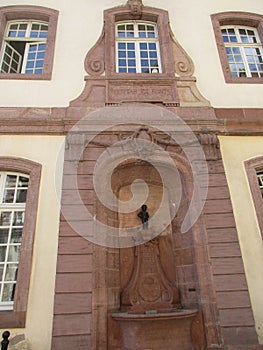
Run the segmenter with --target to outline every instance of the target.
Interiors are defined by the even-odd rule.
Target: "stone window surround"
[[[212,24],[214,29],[215,37],[222,68],[224,74],[225,82],[228,83],[247,83],[245,84],[252,83],[252,84],[259,83],[263,84],[263,77],[233,77],[230,70],[223,40],[220,27],[224,25],[235,25],[248,26],[256,28],[261,42],[263,45],[263,16],[258,14],[242,12],[225,12],[211,15]]]
[[[263,156],[258,156],[260,157],[253,158],[246,161],[244,163],[251,192],[257,217],[259,226],[261,232],[262,240],[263,238],[263,215],[262,217],[263,209],[263,201],[261,191],[258,183],[257,172],[263,169]]]
[[[144,77],[151,78],[148,73],[116,73],[116,63],[115,55],[116,57],[115,40],[115,23],[122,21],[128,21],[133,20],[133,18],[128,7],[123,7],[121,6],[104,11],[105,31],[105,52],[108,52],[105,56],[105,71],[106,75],[120,79],[122,76],[125,80],[130,76],[137,79]],[[157,8],[143,7],[142,16],[138,19],[141,21],[156,23],[157,27],[160,49],[160,53],[162,65],[162,73],[158,74],[159,79],[161,75],[174,77],[174,61],[170,37],[170,32],[168,13],[167,11],[158,9]],[[86,70],[89,72],[88,62],[86,62]],[[98,71],[98,75],[102,73],[102,71]]]
[[[44,70],[43,74],[34,74],[12,73],[0,73],[0,79],[8,79],[31,80],[51,80],[53,64],[55,43],[57,25],[58,15],[58,11],[52,9],[39,6],[22,6],[12,6],[0,7],[0,42],[2,48],[2,44],[6,28],[7,22],[11,20],[18,20],[22,19],[29,20],[39,20],[48,22],[48,31],[46,53],[45,52]]]
[[[20,328],[25,326],[29,289],[31,269],[33,250],[33,245],[37,214],[37,208],[41,170],[41,165],[26,159],[11,157],[0,157],[0,170],[5,171],[9,171],[23,173],[29,175],[29,183],[27,195],[26,208],[21,249],[15,297],[14,304],[14,310],[0,311],[0,328]]]

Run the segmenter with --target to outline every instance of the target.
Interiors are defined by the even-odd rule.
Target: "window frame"
[[[6,73],[0,72],[0,79],[8,79],[31,80],[51,80],[54,57],[55,43],[57,25],[58,17],[58,11],[52,9],[39,6],[8,6],[4,7],[0,7],[0,53],[2,58],[4,43],[5,35],[7,28],[8,22],[13,21],[26,21],[47,22],[48,26],[48,32],[46,42],[46,48],[45,55],[43,72],[42,74],[10,73]]]
[[[30,280],[32,261],[34,236],[35,234],[37,214],[39,191],[41,172],[41,165],[32,161],[20,158],[10,157],[0,157],[0,170],[4,172],[22,173],[29,176],[29,181],[27,193],[26,207],[24,223],[18,272],[14,300],[14,305],[12,310],[0,310],[0,328],[19,328],[25,326]]]
[[[105,47],[105,51],[107,54],[105,57],[105,74],[107,78],[111,78],[121,80],[121,79],[125,80],[131,78],[137,80],[147,78],[147,80],[174,78],[175,74],[173,49],[171,43],[171,37],[168,13],[167,11],[149,7],[144,7],[140,19],[133,18],[128,7],[117,7],[110,9],[104,11],[104,17]],[[156,27],[158,34],[159,49],[162,72],[157,74],[141,73],[118,73],[116,65],[116,47],[115,43],[116,33],[116,23],[121,22],[130,22],[136,20],[143,22],[150,22],[156,25]],[[90,71],[87,62],[85,65],[87,71]]]
[[[262,238],[263,239],[263,202],[262,193],[258,182],[258,178],[257,174],[259,171],[263,171],[263,156],[259,156],[248,160],[244,162],[244,166],[246,171],[251,193],[253,200],[257,218]]]
[[[116,58],[116,73],[130,73],[128,72],[120,72],[119,70],[120,68],[118,63],[119,59],[118,55],[119,51],[118,46],[119,43],[133,43],[135,47],[134,51],[135,55],[135,67],[136,71],[131,74],[140,74],[144,73],[149,74],[162,74],[162,67],[160,51],[159,40],[158,30],[156,22],[136,20],[132,20],[120,21],[115,23],[115,31],[116,35],[115,36]],[[156,43],[156,51],[157,57],[156,59],[158,63],[158,72],[142,72],[141,57],[140,52],[141,54],[140,44],[145,42],[147,43]],[[128,37],[127,36],[121,37],[118,36],[118,25],[134,25],[134,37]],[[150,25],[154,27],[154,31],[155,35],[154,37],[139,37],[138,32],[139,34],[139,25],[146,25],[144,26]]]
[[[258,14],[241,12],[225,12],[211,15],[211,18],[215,36],[216,43],[221,64],[225,80],[226,83],[243,84],[263,84],[263,77],[233,77],[230,69],[225,48],[225,43],[224,43],[221,31],[221,27],[228,26],[250,27],[256,29],[262,48],[263,42],[263,16]]]
[[[26,208],[26,200],[22,202],[16,200],[18,191],[18,181],[20,177],[27,178],[29,182],[29,176],[23,173],[7,171],[0,171],[0,212],[11,212],[10,219],[11,219],[8,226],[2,225],[4,230],[8,230],[7,238],[7,242],[0,242],[0,246],[6,247],[6,251],[5,255],[10,252],[10,247],[19,247],[20,251],[22,242],[11,242],[9,238],[13,233],[13,229],[15,230],[19,229],[19,231],[23,230],[24,223],[24,219]],[[0,310],[13,310],[14,301],[12,299],[9,301],[5,301],[1,300],[2,293],[4,288],[1,285],[12,284],[13,288],[12,292],[12,296],[14,296],[16,285],[16,278],[11,280],[4,279],[6,270],[8,267],[8,265],[15,265],[18,270],[20,257],[18,256],[15,262],[6,261],[6,259],[0,262],[0,264],[3,268],[3,279],[0,279],[0,305]],[[13,223],[14,213],[18,212],[23,212],[23,223],[19,225]],[[7,176],[16,176],[16,182],[15,186],[10,186],[6,188],[6,181]],[[5,190],[7,194],[10,190],[14,195],[12,202],[8,201],[3,201],[5,194]],[[28,183],[26,187],[19,187],[25,189],[27,193]],[[22,239],[22,232],[21,237]]]

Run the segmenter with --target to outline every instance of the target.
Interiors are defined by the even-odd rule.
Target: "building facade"
[[[2,0],[0,6],[0,315],[0,328],[11,332],[9,348],[38,350],[131,349],[197,349],[256,350],[263,349],[263,224],[262,220],[263,156],[263,109],[261,99],[263,91],[263,6],[260,0],[238,0],[217,2],[133,0],[121,3],[105,0],[96,3],[86,0],[80,0],[75,4],[59,0],[43,0],[24,2],[17,0]]]

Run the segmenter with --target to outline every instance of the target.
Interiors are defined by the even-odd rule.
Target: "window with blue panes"
[[[228,62],[232,77],[263,77],[263,58],[262,45],[259,38],[257,31],[254,27],[224,26],[220,28],[225,46]]]
[[[1,54],[1,67],[0,69],[1,73],[12,73],[35,74],[42,74],[44,69],[44,61],[46,49],[46,43],[48,32],[48,25],[46,22],[26,21],[20,20],[22,21],[8,21],[5,35],[3,48]]]
[[[147,22],[132,21],[128,23],[120,22],[116,24],[116,71],[120,73],[161,73],[161,63],[157,28],[155,23]]]

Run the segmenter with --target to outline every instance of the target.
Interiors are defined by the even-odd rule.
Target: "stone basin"
[[[195,348],[192,342],[191,329],[192,322],[198,314],[198,310],[174,309],[161,311],[151,310],[141,313],[117,312],[112,314],[113,319],[119,323],[122,339],[122,350],[174,350],[190,350]]]

